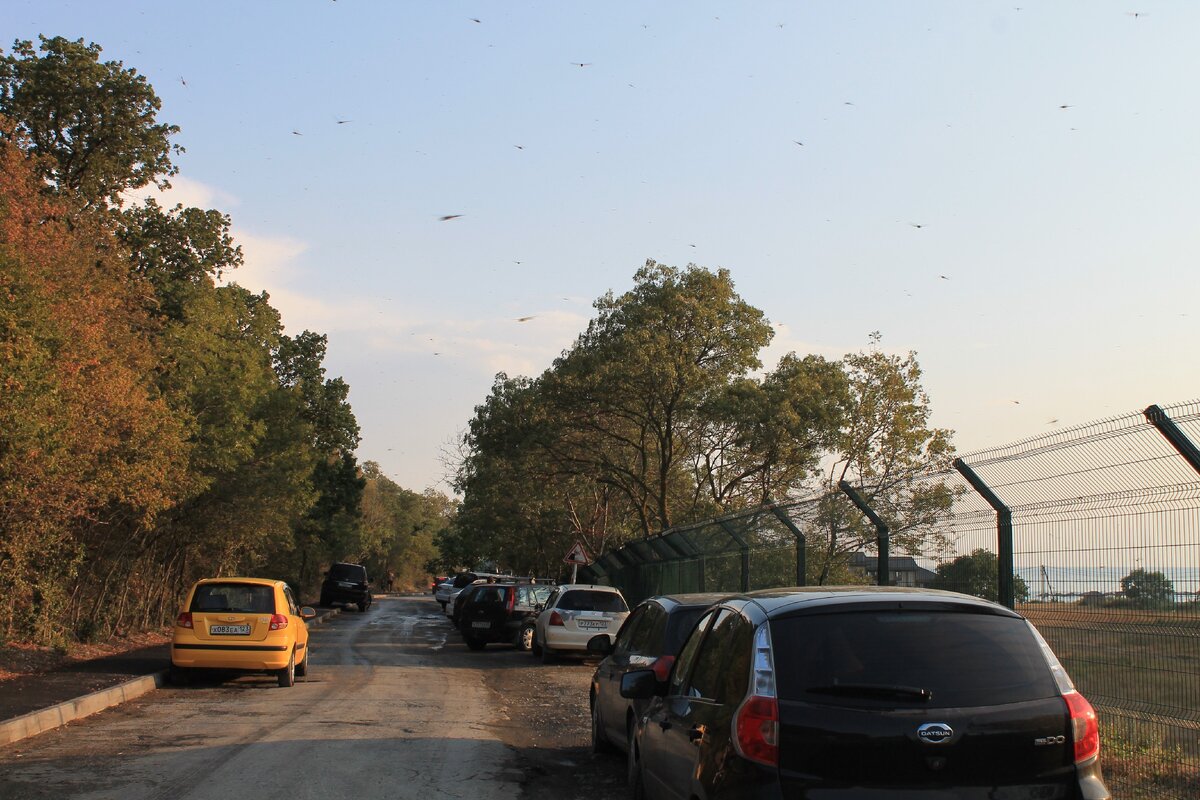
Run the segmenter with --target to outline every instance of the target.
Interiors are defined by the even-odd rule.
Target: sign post
[[[585,550],[581,542],[576,541],[574,545],[564,558],[564,563],[571,564],[572,568],[571,583],[576,583],[578,566],[591,564],[591,560]]]

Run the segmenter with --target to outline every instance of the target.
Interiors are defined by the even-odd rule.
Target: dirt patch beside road
[[[563,660],[553,665],[543,665],[531,655],[493,644],[477,656],[500,665],[523,668],[485,670],[485,681],[503,718],[490,721],[497,735],[514,750],[526,775],[523,789],[528,800],[567,800],[586,797],[590,800],[623,800],[629,796],[625,784],[625,761],[622,755],[598,755],[591,752],[590,723],[588,692],[596,661]]]
[[[77,645],[67,654],[48,649],[11,646],[0,649],[0,718],[4,720],[53,706],[89,693],[112,687],[131,679],[165,669],[169,660],[169,636],[157,632],[114,640],[102,645]]]

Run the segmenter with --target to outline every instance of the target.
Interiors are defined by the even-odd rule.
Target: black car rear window
[[[678,653],[701,615],[708,607],[683,608],[676,609],[671,615],[667,627],[665,645],[661,652],[668,654],[674,654]]]
[[[625,612],[629,610],[622,596],[614,592],[608,592],[578,589],[565,592],[557,603],[556,608],[564,610],[606,612]]]
[[[212,583],[199,586],[196,590],[189,611],[196,612],[270,613],[275,613],[273,587],[268,585],[235,583]]]
[[[929,611],[886,610],[797,616],[771,621],[771,633],[780,698],[847,706],[911,706],[937,708],[1002,704],[1051,697],[1058,692],[1047,663],[1025,620],[989,614]]]
[[[338,580],[348,581],[362,583],[366,582],[366,574],[365,567],[360,565],[344,564],[335,564],[330,568],[329,577]]]

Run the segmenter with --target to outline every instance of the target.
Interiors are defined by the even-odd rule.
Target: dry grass
[[[1046,638],[1083,694],[1098,708],[1103,739],[1102,760],[1106,779],[1119,797],[1191,800],[1200,796],[1200,617],[1194,605],[1169,611],[1087,606],[1077,603],[1030,603],[1018,608]]]

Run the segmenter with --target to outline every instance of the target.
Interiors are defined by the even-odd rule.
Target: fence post
[[[806,538],[800,530],[778,506],[774,505],[770,510],[788,530],[792,533],[796,540],[796,586],[806,586]]]
[[[1156,404],[1147,407],[1143,413],[1147,419],[1177,450],[1195,471],[1200,472],[1200,450],[1162,409]]]
[[[1013,554],[1013,528],[1011,511],[963,459],[955,458],[951,464],[966,480],[971,486],[997,513],[998,581],[998,601],[1010,609],[1015,607],[1015,596]]]
[[[881,586],[890,585],[890,563],[889,559],[890,531],[888,526],[870,507],[862,496],[847,481],[843,480],[837,485],[864,515],[874,524],[877,534],[877,547],[878,551],[877,566],[877,584]]]

